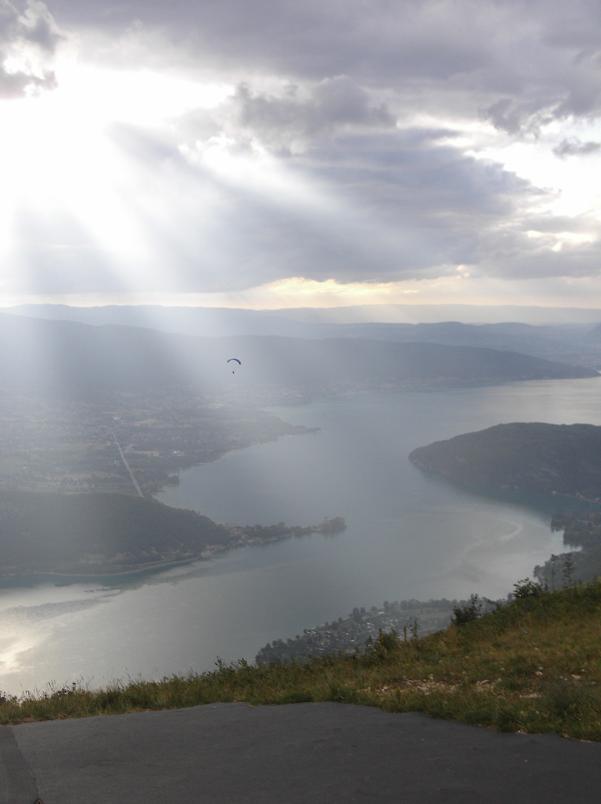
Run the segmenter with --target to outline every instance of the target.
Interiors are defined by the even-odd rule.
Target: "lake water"
[[[477,498],[421,475],[406,459],[413,447],[501,422],[528,421],[601,423],[601,380],[525,382],[499,387],[428,393],[363,394],[353,398],[275,410],[287,421],[321,428],[315,433],[288,437],[226,455],[223,459],[182,472],[180,486],[166,490],[160,498],[170,504],[198,510],[221,522],[311,524],[327,516],[345,516],[348,530],[331,538],[317,535],[263,547],[246,548],[215,559],[151,575],[65,585],[32,582],[27,586],[5,586],[0,589],[0,689],[14,692],[77,680],[96,686],[118,678],[149,677],[214,667],[215,659],[253,658],[262,644],[348,613],[353,607],[406,598],[465,597],[474,591],[491,597],[505,596],[515,581],[531,573],[534,565],[562,550],[560,534],[551,534],[546,516],[524,507]]]

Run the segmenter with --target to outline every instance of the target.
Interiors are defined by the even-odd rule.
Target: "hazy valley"
[[[203,645],[182,625],[180,645],[172,651],[174,671],[189,653],[197,667],[219,655],[252,657],[267,641],[296,635],[327,620],[341,625],[324,625],[289,650],[327,651],[357,647],[381,625],[411,628],[416,619],[421,633],[448,622],[453,603],[476,589],[502,595],[516,576],[544,563],[561,543],[538,513],[444,493],[412,468],[407,456],[437,432],[445,436],[465,432],[477,419],[485,425],[498,421],[508,403],[532,414],[559,392],[565,416],[579,418],[596,397],[596,370],[483,346],[391,341],[362,336],[370,327],[343,334],[347,324],[328,324],[338,337],[298,339],[273,335],[208,338],[112,324],[97,325],[2,316],[5,336],[27,345],[28,362],[6,351],[2,359],[8,377],[1,415],[5,423],[0,464],[0,531],[3,547],[2,575],[13,583],[39,584],[47,573],[70,573],[73,595],[81,578],[101,577],[126,600],[130,587],[153,610],[169,564],[177,571],[174,599],[213,599],[200,621]],[[224,601],[216,609],[216,588],[207,579],[226,573],[230,595],[260,573],[276,571],[272,581],[247,601],[248,639],[240,640],[227,623],[237,609]],[[101,623],[118,601],[95,594],[88,599],[106,602],[85,616]],[[458,325],[432,325],[424,336],[445,340]],[[328,580],[314,591],[314,605],[299,602],[321,572]],[[75,641],[67,639],[60,650],[85,672],[86,663],[74,658]],[[487,550],[510,562],[497,578]],[[279,615],[260,613],[267,596],[278,603]],[[168,628],[169,610],[160,604],[154,617]],[[160,650],[145,660],[158,670],[164,663]],[[492,535],[486,549],[477,545],[483,528]],[[233,374],[226,361],[234,354],[243,361]],[[43,370],[61,356],[62,374]],[[397,601],[413,597],[423,601],[408,609]],[[444,595],[448,600],[430,609],[426,600]],[[279,581],[276,569],[284,559],[290,568]],[[131,670],[137,665],[133,655],[121,658]],[[329,478],[340,476],[346,480],[332,488]],[[379,610],[386,595],[394,609]],[[363,614],[356,620],[349,614],[356,605]],[[106,673],[116,659],[107,651]],[[230,575],[230,562],[244,571]],[[361,583],[349,582],[360,569]],[[211,631],[221,627],[223,639]]]
[[[601,789],[601,111],[598,4],[483,0],[243,2],[72,0],[0,0],[0,804],[116,803],[301,804],[305,802],[599,804]]]

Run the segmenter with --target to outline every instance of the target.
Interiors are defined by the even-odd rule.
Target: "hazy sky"
[[[0,277],[3,300],[148,301],[274,306],[374,302],[467,302],[601,306],[601,4],[596,0],[472,0],[295,0],[50,0],[0,1]]]

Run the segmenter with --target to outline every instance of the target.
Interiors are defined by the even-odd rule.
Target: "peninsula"
[[[476,490],[503,493],[509,492],[561,496],[581,501],[601,502],[601,427],[587,424],[559,425],[540,423],[511,423],[497,425],[481,431],[464,434],[415,449],[409,457],[412,463],[424,471],[441,477],[453,483]]]
[[[601,574],[601,427],[587,424],[557,425],[542,423],[513,423],[498,425],[481,431],[465,434],[416,449],[409,456],[412,463],[424,471],[471,490],[483,493],[518,496],[544,508],[552,517],[550,523],[552,530],[563,531],[564,545],[577,549],[556,555],[534,570],[535,577],[550,589],[556,589],[574,582],[593,580]]]
[[[0,500],[0,577],[50,573],[89,575],[107,575],[162,567],[170,564],[208,558],[238,547],[269,543],[314,533],[333,534],[346,529],[344,519],[337,517],[312,526],[289,526],[281,522],[271,526],[252,525],[247,527],[221,525],[194,511],[173,508],[152,499],[112,493],[65,494],[20,492],[1,492]]]

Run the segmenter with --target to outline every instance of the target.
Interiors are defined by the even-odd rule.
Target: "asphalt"
[[[45,804],[284,804],[350,804],[354,802],[398,802],[402,804],[589,804],[601,803],[601,744],[572,741],[549,735],[503,734],[414,714],[391,714],[367,707],[328,703],[253,707],[243,704],[218,704],[179,710],[25,724],[0,727],[0,803],[31,804],[39,797]]]

